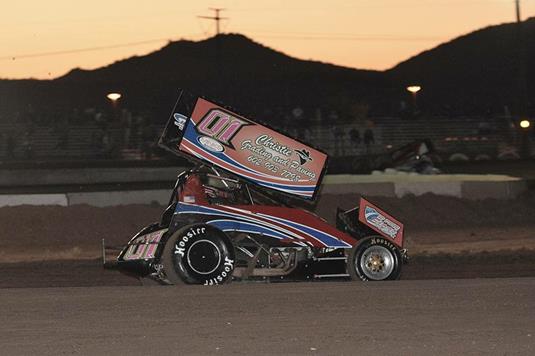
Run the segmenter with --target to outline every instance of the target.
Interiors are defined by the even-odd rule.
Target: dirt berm
[[[370,197],[369,199],[404,223],[411,262],[405,269],[404,278],[443,278],[535,275],[535,194],[529,193],[514,200],[485,200],[477,201],[432,195],[398,198]],[[101,276],[98,266],[102,238],[110,245],[123,245],[144,226],[159,219],[164,207],[160,206],[138,205],[98,208],[85,205],[67,207],[51,206],[21,206],[0,208],[0,270],[11,277],[7,279],[0,286],[35,285],[75,285],[121,283],[115,276],[111,281]],[[324,195],[318,200],[316,212],[332,223],[337,207],[352,208],[358,203],[359,195]],[[48,277],[44,278],[41,273],[46,270]],[[91,281],[89,276],[98,277]],[[19,279],[23,275],[26,282]]]

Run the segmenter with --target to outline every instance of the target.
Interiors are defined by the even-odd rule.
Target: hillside
[[[3,94],[14,98],[0,105],[25,107],[30,101],[33,106],[46,106],[61,107],[67,104],[74,107],[98,107],[106,104],[105,94],[111,91],[118,91],[124,94],[122,104],[134,110],[150,111],[165,120],[175,100],[178,88],[186,88],[190,91],[210,97],[245,111],[260,115],[271,108],[286,107],[292,108],[298,105],[306,107],[337,105],[336,101],[346,97],[367,99],[372,100],[373,89],[383,85],[383,76],[380,72],[351,69],[318,62],[299,60],[263,46],[241,35],[228,34],[197,42],[185,41],[172,42],[158,51],[144,56],[129,58],[95,70],[74,70],[62,77],[51,81],[0,81],[0,91],[4,88]],[[17,89],[8,93],[7,86]]]
[[[522,83],[519,77],[524,77],[524,86],[527,82],[528,97],[534,98],[535,88],[531,83],[535,83],[535,17],[522,22],[522,34],[516,23],[511,23],[488,27],[460,37],[411,58],[385,72],[395,83],[418,83],[424,88],[419,95],[421,103],[434,112],[445,111],[472,113],[503,112],[503,106],[507,105],[511,111],[518,111]],[[523,69],[519,58],[524,58],[525,67],[523,75],[519,71]]]
[[[283,112],[300,105],[311,113],[315,108],[334,109],[349,112],[355,103],[368,105],[370,115],[398,115],[401,101],[411,100],[404,87],[416,82],[424,88],[418,95],[418,106],[425,112],[432,114],[501,114],[505,105],[514,113],[519,112],[520,104],[519,58],[525,58],[524,78],[527,87],[526,98],[535,98],[535,67],[535,18],[523,22],[524,53],[519,48],[520,39],[516,24],[504,24],[485,28],[455,39],[413,57],[384,72],[352,69],[314,61],[299,60],[259,44],[244,36],[235,34],[222,35],[196,42],[182,40],[170,43],[159,50],[144,56],[132,57],[95,70],[76,69],[60,78],[48,81],[26,80],[0,80],[0,121],[16,117],[15,112],[23,113],[30,111],[55,118],[60,114],[67,115],[75,108],[82,109],[92,107],[102,110],[110,109],[105,95],[112,90],[124,93],[120,104],[135,112],[145,112],[161,122],[166,119],[175,99],[178,87],[227,103],[242,112],[275,124],[284,120]]]

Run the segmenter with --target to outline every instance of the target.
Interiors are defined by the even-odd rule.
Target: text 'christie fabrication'
[[[278,173],[281,177],[293,181],[301,181],[304,176],[307,181],[314,181],[317,175],[304,167],[299,161],[290,159],[293,152],[292,149],[279,143],[270,136],[265,134],[258,136],[254,141],[248,140],[242,141],[240,149],[249,151],[254,154],[248,156],[247,161],[257,166],[263,166],[270,171],[274,173]]]

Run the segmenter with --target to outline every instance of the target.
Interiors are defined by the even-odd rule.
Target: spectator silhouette
[[[366,145],[370,145],[375,143],[374,134],[372,130],[368,128],[368,129],[365,130],[364,135],[364,144]]]
[[[56,143],[55,149],[66,150],[68,149],[69,141],[69,133],[68,128],[64,126],[60,130],[57,145]]]
[[[374,135],[373,131],[369,128],[367,128],[364,132],[363,137],[365,146],[366,146],[367,153],[371,145],[375,143]]]
[[[345,133],[343,129],[339,126],[337,125],[333,127],[334,145],[335,151],[335,155],[344,155],[343,136],[344,138]]]
[[[359,130],[356,128],[352,128],[349,133],[350,138],[352,145],[356,145],[357,146],[361,143],[361,139]]]
[[[7,158],[11,159],[15,158],[15,148],[16,144],[15,139],[12,133],[9,133],[7,137],[6,144],[6,154]]]
[[[143,127],[142,132],[142,146],[141,148],[144,159],[152,159],[155,137],[155,130],[152,124],[148,124]]]
[[[32,159],[33,157],[33,148],[30,135],[28,132],[25,132],[22,139],[21,145],[23,153],[25,159]]]

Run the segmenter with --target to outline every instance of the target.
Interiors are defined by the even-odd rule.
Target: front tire
[[[351,249],[350,253],[347,260],[347,269],[350,276],[353,280],[372,281],[395,280],[400,278],[402,259],[399,249],[394,244],[382,237],[376,236],[372,236],[361,241]]]
[[[181,229],[174,233],[166,242],[161,260],[167,280],[173,284],[180,284],[182,283],[193,284],[216,285],[231,282],[234,266],[235,257],[233,245],[230,240],[223,232],[211,226],[203,224],[189,226]]]

